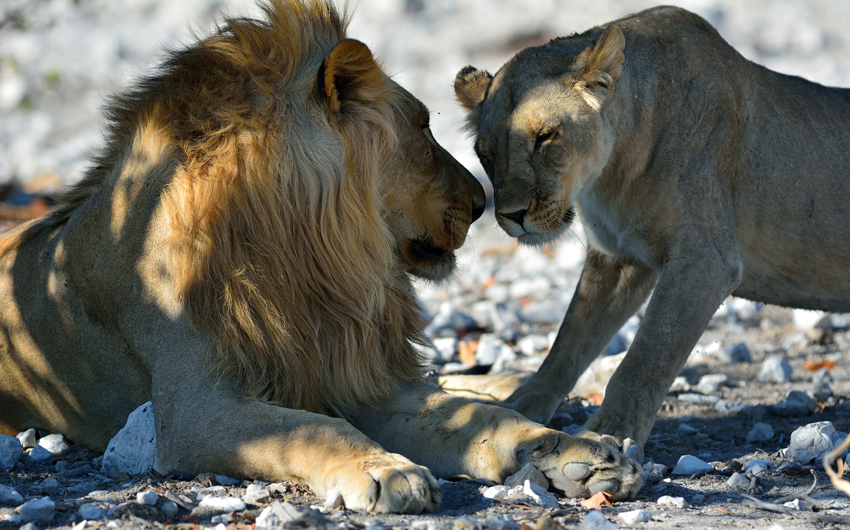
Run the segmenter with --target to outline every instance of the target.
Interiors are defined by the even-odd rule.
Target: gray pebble
[[[16,437],[0,434],[0,469],[7,471],[11,471],[19,461],[23,453],[20,442]]]
[[[787,381],[790,377],[792,372],[792,368],[788,362],[783,357],[775,356],[770,356],[762,364],[758,378],[759,381],[771,383],[781,383]]]
[[[23,502],[23,498],[14,488],[0,484],[0,505],[5,504],[11,505],[15,505],[19,504]]]
[[[39,462],[45,462],[55,457],[56,455],[47,449],[40,445],[36,445],[30,452],[30,456],[34,461]]]
[[[750,479],[737,472],[736,472],[727,480],[727,486],[732,489],[741,490],[745,491],[750,489],[751,483]]]
[[[23,520],[29,522],[51,522],[54,516],[55,504],[49,497],[45,497],[30,501],[20,506],[18,510]]]
[[[678,427],[677,432],[677,437],[687,436],[691,436],[699,433],[699,429],[697,429],[685,423],[681,423]]]
[[[747,443],[764,442],[770,441],[774,436],[774,431],[771,425],[766,423],[758,422],[753,425],[746,438]]]

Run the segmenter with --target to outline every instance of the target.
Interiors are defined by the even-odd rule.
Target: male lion
[[[426,107],[382,72],[365,44],[345,38],[346,19],[321,0],[278,0],[265,5],[266,20],[232,19],[214,35],[170,56],[157,73],[111,103],[105,148],[57,212],[5,234],[0,263],[0,430],[11,433],[30,426],[65,434],[78,444],[102,451],[133,409],[151,399],[155,413],[158,469],[176,468],[271,480],[289,479],[307,484],[319,495],[339,489],[348,508],[382,512],[415,512],[437,508],[441,491],[434,477],[464,474],[499,481],[530,462],[560,489],[575,497],[606,489],[620,499],[633,496],[642,483],[641,469],[611,446],[549,430],[511,411],[449,396],[425,380],[412,343],[421,339],[418,309],[408,273],[439,281],[449,275],[468,226],[484,209],[481,184],[432,139]]]
[[[588,254],[583,273],[552,350],[538,372],[503,402],[535,421],[546,422],[580,375],[624,323],[655,290],[633,344],[608,385],[603,405],[584,427],[632,448],[639,457],[663,398],[720,303],[730,294],[768,303],[831,311],[850,311],[850,92],[776,73],[742,58],[704,19],[678,8],[660,6],[565,39],[521,51],[494,75],[467,66],[454,81],[458,99],[469,112],[469,127],[477,134],[475,148],[495,190],[495,206],[499,225],[523,244],[546,244],[562,234],[578,211],[588,236]]]

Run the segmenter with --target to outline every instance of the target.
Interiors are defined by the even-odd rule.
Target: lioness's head
[[[611,25],[603,34],[590,34],[523,50],[501,68],[495,76],[470,66],[461,70],[454,81],[457,99],[468,111],[468,125],[476,136],[475,149],[488,176],[493,184],[497,220],[507,233],[526,244],[544,244],[552,241],[564,232],[574,216],[574,205],[578,196],[599,177],[608,161],[613,145],[613,135],[606,107],[611,100],[622,70],[625,40],[619,28]]]

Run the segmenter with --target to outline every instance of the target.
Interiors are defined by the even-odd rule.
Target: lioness
[[[565,232],[577,210],[588,237],[588,254],[583,273],[552,350],[537,373],[508,397],[504,404],[536,421],[547,422],[579,376],[655,288],[639,330],[623,362],[609,383],[603,405],[584,427],[634,448],[639,458],[663,398],[718,306],[731,294],[772,304],[831,311],[850,311],[850,92],[776,73],[742,58],[703,18],[675,7],[658,7],[567,38],[521,51],[494,75],[466,66],[455,80],[456,95],[467,111],[476,151],[494,187],[497,219],[504,230],[524,244],[546,244]]]
[[[464,474],[499,481],[531,462],[567,495],[584,496],[604,489],[620,499],[633,496],[642,483],[642,470],[613,447],[550,430],[511,411],[451,397],[426,381],[412,342],[421,340],[419,312],[409,274],[437,280],[447,277],[470,223],[482,213],[486,199],[478,181],[433,140],[427,108],[383,73],[364,44],[344,37],[347,23],[327,1],[278,0],[265,5],[266,20],[230,19],[217,33],[171,55],[157,72],[111,103],[105,147],[56,213],[6,233],[0,242],[0,430],[11,434],[28,426],[63,433],[78,444],[102,451],[133,409],[152,399],[156,422],[157,470],[215,471],[237,477],[301,481],[319,495],[338,489],[348,508],[381,512],[434,511],[441,498],[437,477]]]

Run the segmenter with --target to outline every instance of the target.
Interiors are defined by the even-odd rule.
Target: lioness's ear
[[[597,111],[608,100],[613,92],[615,85],[620,78],[625,58],[623,52],[625,45],[625,39],[620,29],[615,25],[610,25],[592,48],[588,47],[581,55],[587,54],[587,59],[584,70],[578,77],[576,88],[582,89],[582,95],[587,103]]]
[[[458,72],[454,84],[454,88],[457,99],[466,110],[470,111],[477,107],[483,100],[487,89],[492,78],[492,75],[486,71],[479,70],[472,66],[466,66]]]
[[[317,91],[330,111],[336,114],[345,113],[347,104],[355,102],[372,102],[384,97],[389,89],[386,76],[380,69],[367,46],[361,42],[353,39],[345,39],[336,44],[326,57],[318,71],[315,83]]]

